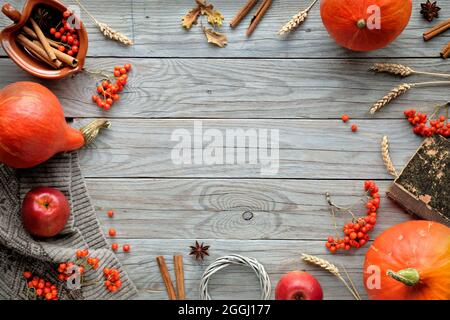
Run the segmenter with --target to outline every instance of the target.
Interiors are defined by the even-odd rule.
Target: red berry
[[[358,130],[358,126],[355,124],[354,123],[351,127],[352,132],[357,132]]]
[[[116,77],[120,77],[121,74],[119,70],[115,70],[114,72],[114,76]]]
[[[108,217],[112,218],[114,215],[114,211],[113,210],[109,210],[107,213]]]
[[[128,71],[130,71],[132,67],[132,65],[128,63],[124,65],[124,68]]]
[[[56,31],[57,32],[56,28],[50,28],[50,33],[51,35],[55,35]]]
[[[56,32],[54,35],[54,36],[56,39],[60,39],[61,37],[61,33],[60,32]]]
[[[118,249],[118,244],[117,243],[113,243],[111,246],[111,248],[113,251],[117,251]]]
[[[349,117],[347,114],[343,114],[341,118],[344,123],[348,122],[350,118]]]
[[[73,56],[74,54],[75,53],[71,50],[70,49],[67,53],[68,55]]]
[[[114,237],[116,236],[116,230],[114,228],[110,228],[108,232],[109,236]]]
[[[123,67],[118,70],[121,72],[119,73],[123,75],[127,73],[127,70]]]
[[[130,245],[126,244],[124,244],[123,247],[123,251],[125,252],[129,252],[130,250]]]

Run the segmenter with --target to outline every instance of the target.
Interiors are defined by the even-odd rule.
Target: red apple
[[[275,300],[323,300],[323,292],[321,287],[319,283],[313,276],[306,272],[298,271],[295,271],[284,274],[279,281],[276,288],[275,293]]]
[[[60,233],[64,228],[68,220],[70,213],[70,205],[63,193],[56,189],[44,187],[40,187],[30,190],[26,195],[22,204],[22,220],[24,227],[31,235],[46,238],[52,237]]]

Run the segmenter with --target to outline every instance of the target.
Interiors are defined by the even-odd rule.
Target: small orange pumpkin
[[[412,11],[412,0],[321,0],[321,14],[322,20],[328,32],[335,41],[342,46],[355,51],[369,51],[379,49],[385,47],[397,38],[406,27],[410,19]]]
[[[91,141],[97,134],[100,128],[109,126],[109,122],[99,119],[78,130],[72,128],[66,123],[63,110],[57,97],[47,88],[37,83],[29,82],[17,82],[0,89],[0,162],[14,168],[29,168],[37,165],[47,160],[57,153],[75,150],[80,148]]]
[[[376,300],[450,300],[450,228],[438,223],[429,221],[409,221],[392,227],[381,234],[367,251],[364,267],[364,284],[369,297]]]

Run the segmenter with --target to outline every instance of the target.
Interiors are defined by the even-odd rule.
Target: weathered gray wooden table
[[[322,25],[317,5],[302,28],[285,39],[278,38],[275,31],[309,1],[276,0],[250,40],[244,36],[250,16],[235,30],[224,27],[230,43],[224,50],[207,44],[199,28],[186,31],[181,28],[180,19],[194,4],[194,0],[126,0],[116,1],[92,0],[85,3],[98,19],[108,23],[133,38],[136,44],[129,49],[104,38],[86,17],[90,41],[87,68],[110,70],[117,64],[132,63],[134,67],[129,84],[120,103],[104,114],[90,100],[96,81],[84,74],[58,82],[43,82],[28,76],[1,53],[0,66],[0,86],[19,80],[39,81],[52,89],[61,100],[67,116],[80,122],[99,117],[111,117],[112,128],[104,132],[93,146],[81,152],[82,169],[104,230],[114,226],[117,230],[119,243],[131,243],[132,253],[118,255],[137,286],[141,299],[166,299],[166,293],[155,260],[156,255],[165,255],[172,271],[172,254],[185,253],[186,285],[188,299],[198,298],[198,286],[202,272],[213,259],[226,254],[236,253],[257,258],[267,268],[274,286],[283,273],[296,269],[306,269],[319,279],[327,299],[344,299],[352,297],[335,277],[300,261],[301,252],[319,255],[347,267],[363,294],[362,265],[366,248],[347,255],[329,255],[324,248],[324,239],[333,232],[333,224],[323,196],[326,191],[332,192],[337,203],[354,203],[361,194],[364,179],[374,179],[379,183],[383,196],[378,225],[371,236],[410,218],[383,195],[391,182],[380,157],[379,142],[383,134],[390,136],[393,162],[401,168],[421,142],[403,118],[403,109],[414,107],[430,112],[434,105],[448,100],[448,88],[415,89],[373,117],[368,114],[368,107],[402,80],[389,76],[373,74],[367,71],[373,62],[386,60],[405,63],[415,68],[448,73],[448,63],[438,57],[439,50],[450,38],[450,33],[428,43],[422,42],[421,33],[430,25],[419,16],[419,1],[414,0],[414,14],[406,31],[389,48],[369,53],[353,53],[339,47],[329,37]],[[251,165],[179,166],[173,164],[170,157],[175,142],[171,141],[172,131],[181,128],[192,130],[195,118],[201,120],[204,128],[220,129],[253,128],[280,129],[280,168],[277,176],[261,176],[259,168]],[[213,279],[209,290],[215,298],[259,298],[257,279],[249,270],[231,268]],[[187,256],[188,248],[197,239],[211,245],[211,256],[202,264]],[[214,0],[228,22],[245,1]],[[355,135],[339,118],[345,112],[361,129]],[[450,3],[441,0],[442,16],[450,15]],[[242,213],[248,209],[254,213],[252,221],[243,220]],[[116,212],[115,219],[109,219],[105,213],[110,208]],[[0,28],[10,23],[5,17],[0,17]],[[23,6],[21,1],[10,1],[17,7]],[[343,225],[346,217],[338,220]]]

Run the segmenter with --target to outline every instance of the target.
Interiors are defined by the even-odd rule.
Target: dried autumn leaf
[[[215,10],[212,4],[208,4],[207,6],[201,6],[201,14],[207,16],[207,20],[212,26],[216,26],[221,27],[224,19],[224,17],[219,11]]]
[[[194,23],[195,25],[201,12],[201,8],[199,7],[198,7],[191,9],[182,19],[182,26],[187,29],[190,29]]]
[[[222,48],[226,46],[227,44],[227,39],[225,35],[221,33],[217,32],[210,28],[202,27],[202,29],[209,43],[211,43],[217,46]]]

